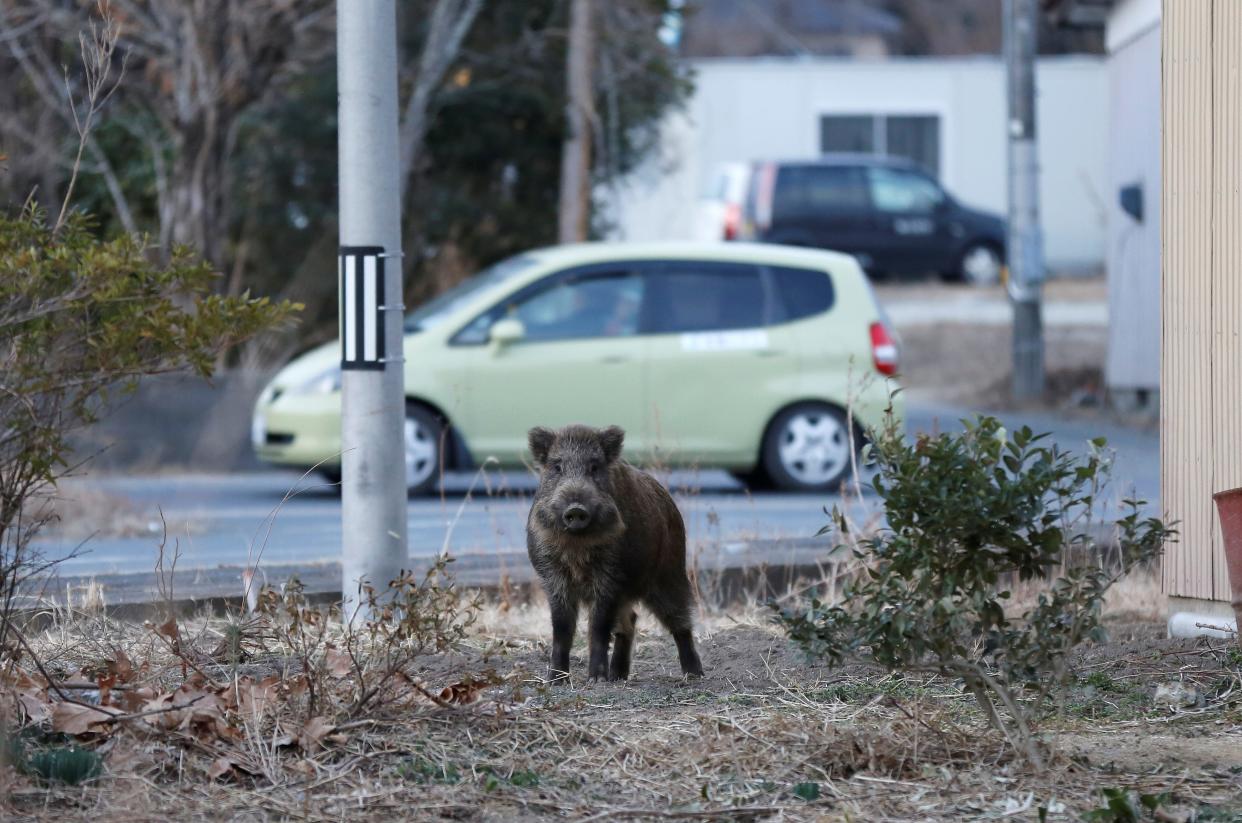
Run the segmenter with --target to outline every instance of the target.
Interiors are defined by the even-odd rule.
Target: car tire
[[[407,403],[403,430],[406,486],[409,496],[423,496],[433,491],[439,478],[441,463],[440,459],[444,428],[444,423],[434,412],[417,403]]]
[[[730,472],[731,476],[741,484],[746,490],[751,492],[760,491],[769,491],[773,486],[762,466],[758,466],[750,471],[736,471]]]
[[[1000,251],[993,243],[977,241],[968,244],[959,257],[952,279],[972,285],[982,287],[1000,284],[1004,262]]]
[[[767,429],[762,447],[763,467],[777,488],[789,491],[812,492],[836,491],[850,473],[852,443],[845,414],[839,409],[824,403],[808,402],[795,405],[778,414]]]

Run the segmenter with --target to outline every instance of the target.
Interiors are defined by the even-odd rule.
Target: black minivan
[[[764,162],[753,164],[743,209],[741,239],[829,249],[855,255],[868,273],[900,276],[938,273],[945,277],[982,285],[998,282],[1004,265],[1006,225],[1002,217],[963,206],[915,164],[902,159],[863,155],[827,155],[816,161]]]

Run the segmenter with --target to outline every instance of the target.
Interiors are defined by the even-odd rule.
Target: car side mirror
[[[521,341],[525,336],[525,328],[523,323],[515,318],[504,318],[494,323],[489,330],[489,339],[492,344],[499,347],[503,347]]]

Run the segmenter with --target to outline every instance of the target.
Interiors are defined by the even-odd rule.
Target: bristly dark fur
[[[678,649],[681,667],[684,673],[701,677],[703,670],[692,639],[692,594],[685,570],[686,538],[683,520],[673,499],[657,480],[620,460],[625,432],[616,426],[598,430],[584,426],[570,426],[557,431],[537,427],[529,432],[529,445],[540,470],[540,484],[527,524],[528,554],[546,592],[551,611],[553,638],[549,676],[560,677],[568,674],[569,656],[580,606],[590,605],[589,677],[619,679],[628,678],[635,628],[634,604],[642,601],[672,634]],[[609,664],[609,644],[615,633],[616,644]]]

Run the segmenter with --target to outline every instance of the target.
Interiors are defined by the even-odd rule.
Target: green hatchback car
[[[411,495],[433,490],[441,468],[466,469],[493,457],[502,467],[526,464],[526,432],[535,425],[620,425],[627,431],[626,456],[635,464],[722,468],[751,483],[816,492],[838,487],[851,467],[847,408],[859,429],[880,423],[890,405],[901,416],[891,379],[898,369],[898,348],[862,269],[852,256],[819,250],[747,243],[589,243],[536,250],[504,260],[405,316],[406,478]],[[261,393],[253,415],[252,442],[261,461],[294,467],[319,466],[330,477],[339,478],[340,422],[340,346],[336,341],[306,353],[288,364]]]

